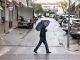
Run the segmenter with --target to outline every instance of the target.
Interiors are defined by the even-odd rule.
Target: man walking
[[[52,53],[50,52],[49,51],[48,45],[46,39],[46,34],[47,30],[46,27],[47,27],[45,22],[42,28],[41,27],[40,36],[40,40],[38,44],[34,50],[34,51],[36,54],[38,49],[42,43],[43,42],[45,46],[46,50],[46,53]]]

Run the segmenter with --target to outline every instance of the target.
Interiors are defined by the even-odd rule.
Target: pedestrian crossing
[[[7,54],[9,55],[5,55],[1,57],[0,56],[0,60],[79,60],[80,55],[79,57],[79,55],[65,54]]]

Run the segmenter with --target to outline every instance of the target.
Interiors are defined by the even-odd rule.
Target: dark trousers
[[[37,51],[40,46],[42,43],[43,42],[45,46],[46,50],[46,52],[49,52],[48,45],[46,39],[47,38],[40,37],[40,40],[38,44],[34,50],[35,51]]]

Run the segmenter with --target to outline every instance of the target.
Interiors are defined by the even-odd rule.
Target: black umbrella
[[[49,20],[42,20],[37,24],[36,29],[37,31],[41,31],[41,28],[44,26],[42,25],[48,26],[50,22]]]

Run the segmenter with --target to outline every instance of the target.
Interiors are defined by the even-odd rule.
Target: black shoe
[[[50,52],[45,52],[48,53],[52,53]]]
[[[33,51],[36,53],[37,53],[37,51]]]

